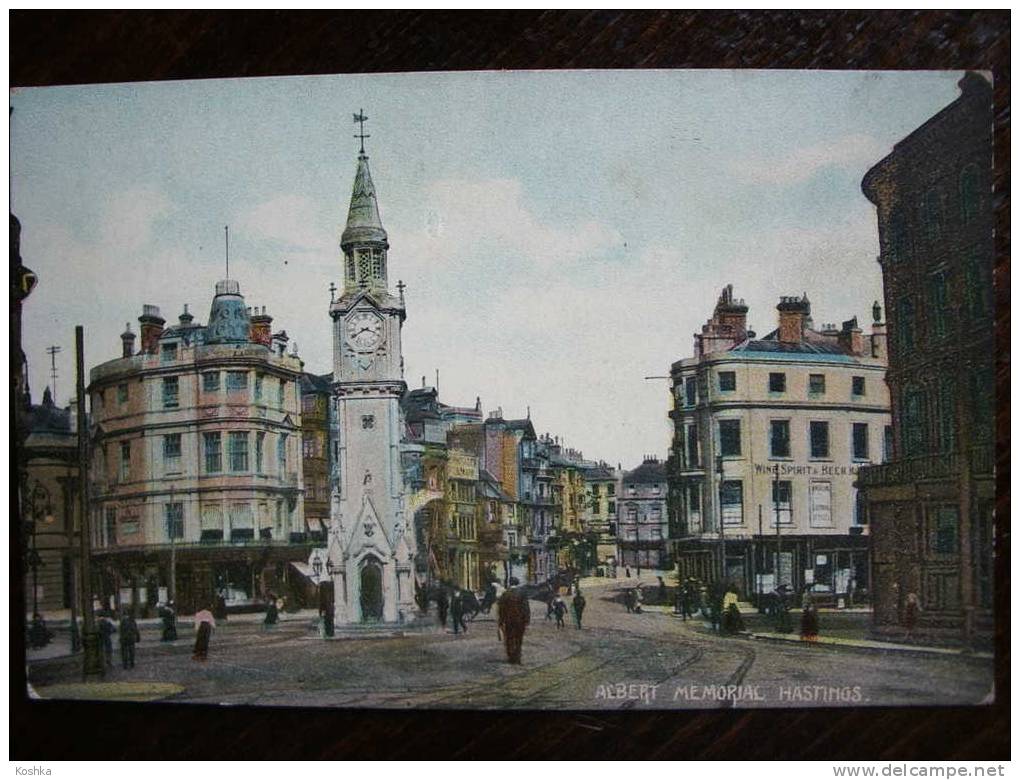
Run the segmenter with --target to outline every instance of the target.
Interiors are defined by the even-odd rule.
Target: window
[[[657,483],[652,485],[652,493],[656,495],[657,495],[661,493],[661,485]]]
[[[227,371],[226,386],[227,391],[243,391],[247,389],[247,372],[243,371]]]
[[[105,511],[104,540],[107,547],[116,543],[116,533],[117,511],[115,507],[108,507]]]
[[[924,399],[921,391],[911,388],[904,391],[901,443],[903,447],[903,457],[910,457],[922,454],[925,447],[925,431],[923,426],[924,412]]]
[[[607,490],[608,496],[614,496],[615,494],[615,484],[610,482],[607,486]]]
[[[179,388],[178,377],[165,377],[163,380],[162,392],[163,396],[163,408],[177,408],[179,404]]]
[[[615,501],[608,501],[608,512],[610,515],[614,515],[616,511],[616,505]]]
[[[165,527],[168,539],[182,539],[184,536],[184,525],[183,504],[180,502],[168,502],[164,506]]]
[[[122,383],[117,386],[117,399],[119,404],[124,404],[128,402],[129,394],[128,383]]]
[[[898,315],[893,327],[897,335],[896,339],[901,355],[905,356],[914,346],[914,308],[913,301],[909,298],[902,298],[898,304]]]
[[[263,376],[261,373],[257,373],[255,378],[254,393],[254,400],[259,403],[262,400],[263,392]]]
[[[131,447],[130,442],[122,442],[120,446],[121,453],[120,466],[120,480],[125,481],[130,478],[130,469]]]
[[[215,392],[219,390],[220,386],[220,372],[216,371],[212,372],[207,372],[202,374],[203,382],[203,390],[206,392]]]
[[[687,448],[688,468],[696,468],[700,465],[697,431],[697,425],[690,425],[686,427],[687,442]]]
[[[979,172],[977,166],[971,164],[964,168],[960,176],[960,195],[962,218],[965,223],[971,222],[979,214],[981,197],[980,189]]]
[[[248,470],[248,432],[230,432],[229,437],[229,455],[230,471],[235,472],[243,472]]]
[[[948,310],[946,276],[945,272],[939,272],[932,275],[929,279],[929,305],[931,328],[931,338],[940,339],[945,338],[947,331],[947,318]]]
[[[852,423],[852,455],[854,460],[867,460],[869,456],[868,423]]]
[[[700,484],[695,483],[688,486],[688,509],[692,512],[699,512],[701,508],[701,495]]]
[[[809,393],[817,395],[818,394],[825,394],[825,374],[809,374]]]
[[[277,405],[281,408],[283,408],[285,404],[286,392],[286,380],[281,378],[279,382],[278,389],[278,394]]]
[[[734,371],[722,371],[718,373],[719,386],[719,390],[723,392],[730,392],[736,390],[736,376]]]
[[[866,395],[866,386],[865,377],[861,376],[852,376],[852,394],[855,396],[862,396]]]
[[[219,432],[203,433],[204,454],[205,460],[205,469],[206,473],[218,473],[222,471],[221,436]]]
[[[991,284],[987,277],[986,266],[980,255],[973,255],[967,261],[965,270],[966,282],[966,295],[967,307],[972,318],[980,318],[990,314],[991,310],[990,300]]]
[[[787,525],[792,524],[792,482],[779,480],[781,481],[772,480],[772,503],[773,525],[778,518],[779,525]]]
[[[627,507],[627,521],[631,523],[636,523],[638,518],[638,511],[636,505],[629,504]]]
[[[288,435],[282,433],[278,435],[277,446],[277,460],[279,471],[282,477],[287,467],[287,441]]]
[[[255,446],[255,472],[260,474],[263,473],[264,461],[264,442],[266,434],[263,432],[258,432],[256,435]]]
[[[893,448],[893,429],[891,425],[884,426],[883,441],[883,462],[888,462],[892,460]]]
[[[786,391],[786,377],[785,373],[769,373],[769,392],[782,393]]]
[[[696,379],[693,377],[690,377],[685,380],[686,406],[692,406],[696,405],[697,398]]]
[[[165,343],[161,345],[161,362],[165,363],[169,362],[173,362],[177,360],[177,342],[172,343]]]
[[[829,458],[829,426],[828,422],[820,421],[810,421],[810,454],[812,458]]]
[[[809,520],[812,527],[825,528],[832,526],[831,500],[831,483],[827,481],[812,481],[809,486],[810,512]]]
[[[770,451],[771,457],[790,457],[790,424],[788,420],[772,420],[770,423]]]
[[[941,228],[941,209],[940,196],[938,190],[932,189],[927,192],[924,197],[923,208],[923,221],[926,237],[930,240],[934,240],[938,238]]]
[[[254,518],[251,504],[247,503],[236,503],[229,506],[230,535],[231,542],[250,540],[254,538]]]
[[[959,520],[957,508],[952,506],[944,506],[936,508],[933,532],[932,547],[934,551],[939,554],[952,555],[958,553],[958,532]]]
[[[720,503],[722,511],[722,517],[724,525],[740,525],[743,521],[743,486],[741,480],[722,480],[720,487]]]
[[[868,525],[867,504],[864,498],[864,494],[857,490],[853,490],[854,500],[854,517],[853,519],[854,525]]]
[[[719,420],[719,427],[720,452],[723,457],[735,457],[741,455],[741,437],[740,420]]]
[[[354,256],[352,252],[346,254],[346,277],[352,284],[356,279]]]
[[[179,471],[180,467],[181,447],[181,434],[177,433],[163,436],[163,458],[165,471],[170,472],[174,472]]]

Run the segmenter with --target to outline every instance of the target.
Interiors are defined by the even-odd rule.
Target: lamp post
[[[83,676],[105,676],[105,665],[100,650],[100,644],[90,597],[92,587],[90,571],[91,555],[91,527],[89,511],[87,421],[85,410],[85,397],[83,345],[84,341],[83,326],[75,327],[76,349],[76,401],[78,445],[78,495],[81,521],[80,542],[80,560],[81,591],[85,607],[83,611]]]
[[[717,454],[715,460],[715,467],[718,483],[718,505],[719,511],[718,522],[718,526],[720,558],[720,584],[725,580],[725,548],[724,519],[722,499],[722,492],[724,472],[723,457],[721,454]]]
[[[44,565],[38,553],[37,544],[37,537],[38,525],[40,521],[50,526],[54,521],[49,492],[37,481],[28,496],[28,519],[25,524],[25,529],[31,539],[31,545],[28,552],[28,563],[32,572],[33,598],[33,619],[38,615],[38,593],[37,580],[38,568]]]

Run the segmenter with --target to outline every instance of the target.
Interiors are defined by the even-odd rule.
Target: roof
[[[346,226],[342,234],[341,246],[345,248],[352,243],[369,242],[387,242],[387,234],[381,223],[376,195],[369,168],[367,155],[359,155]]]
[[[585,478],[590,481],[599,480],[614,480],[616,477],[615,473],[608,467],[600,464],[586,469]]]
[[[666,479],[666,466],[664,462],[646,460],[639,466],[633,470],[625,473],[623,479],[626,483],[653,483],[664,482]]]
[[[302,393],[319,393],[328,394],[332,392],[332,373],[319,375],[303,372],[300,377],[300,385]]]
[[[25,424],[25,429],[33,433],[58,433],[71,434],[71,414],[69,408],[62,409],[54,405],[49,387],[44,390],[43,402],[39,405],[32,405],[27,412]]]

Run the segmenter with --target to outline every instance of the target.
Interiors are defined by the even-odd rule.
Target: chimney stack
[[[270,315],[266,314],[266,307],[262,306],[260,310],[257,306],[253,314],[250,319],[251,329],[251,340],[255,343],[261,344],[270,349],[272,344],[271,324],[273,319]]]
[[[127,323],[125,332],[121,334],[122,344],[122,357],[127,358],[132,357],[134,353],[135,334],[130,330],[130,323]]]
[[[800,343],[803,339],[806,322],[810,316],[810,304],[806,295],[802,297],[792,296],[782,296],[777,307],[779,314],[779,341],[787,343]]]
[[[138,319],[140,324],[141,352],[150,354],[155,353],[158,342],[162,334],[165,321],[161,316],[159,307],[151,304],[143,304],[143,313]]]
[[[856,316],[852,319],[843,322],[839,337],[839,342],[842,347],[850,353],[856,356],[861,356],[863,353],[863,338],[862,331],[858,324]]]
[[[188,310],[188,304],[185,302],[183,312],[179,316],[179,323],[181,327],[190,327],[194,317]]]

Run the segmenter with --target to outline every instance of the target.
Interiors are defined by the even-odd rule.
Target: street
[[[606,709],[975,704],[990,698],[994,667],[991,658],[897,650],[888,651],[710,635],[701,620],[686,623],[662,612],[626,613],[620,582],[608,581],[585,589],[588,605],[582,630],[575,629],[571,619],[563,630],[545,618],[545,605],[532,601],[532,621],[525,636],[522,666],[510,666],[496,634],[495,615],[480,614],[463,636],[431,626],[416,632],[391,632],[323,641],[309,620],[291,620],[265,631],[260,623],[228,621],[214,631],[208,662],[191,660],[191,623],[181,620],[181,639],[171,644],[159,643],[157,629],[145,628],[135,670],[122,671],[115,643],[114,667],[100,688],[80,683],[80,656],[30,661],[29,680],[38,695],[46,698],[111,696],[121,682],[139,698],[236,705],[367,707]]]

